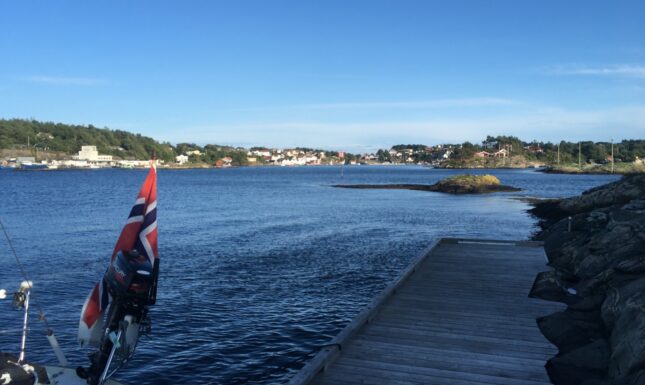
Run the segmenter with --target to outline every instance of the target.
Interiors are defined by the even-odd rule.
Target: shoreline
[[[196,164],[188,166],[166,165],[158,165],[157,169],[170,170],[222,169],[251,168],[263,168],[267,167],[272,168],[329,167],[354,167],[358,166],[365,167],[420,167],[429,169],[446,170],[480,171],[489,170],[532,170],[536,172],[551,174],[576,175],[618,175],[645,174],[645,166],[636,166],[628,168],[621,168],[613,171],[602,168],[589,168],[580,170],[576,168],[556,168],[552,166],[538,167],[514,167],[510,166],[498,167],[441,167],[421,164],[405,163],[378,163],[376,164],[350,164],[346,165],[334,164],[298,165],[287,166],[263,164],[259,164],[219,167],[212,165],[200,164]],[[91,171],[107,169],[138,170],[147,168],[145,167],[64,167],[33,169],[22,169],[18,167],[2,166],[0,170],[25,171],[29,172],[34,171]]]
[[[564,303],[567,309],[540,317],[537,322],[542,334],[559,349],[558,354],[547,362],[546,368],[552,383],[556,385],[579,383],[604,385],[635,384],[645,376],[645,370],[640,363],[645,362],[645,340],[642,333],[645,328],[645,237],[645,174],[630,174],[617,181],[585,191],[580,196],[537,202],[528,212],[539,219],[540,230],[532,239],[544,242],[544,247],[551,269],[537,275],[529,297]]]

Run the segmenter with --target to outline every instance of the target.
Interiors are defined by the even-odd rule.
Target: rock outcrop
[[[568,305],[567,309],[538,319],[538,326],[547,339],[559,348],[559,354],[545,364],[551,380],[555,385],[628,385],[645,384],[645,175],[626,175],[616,182],[587,191],[579,197],[537,203],[530,212],[540,218],[542,229],[534,238],[543,241],[552,271],[539,274],[530,293],[532,297],[561,302]]]
[[[510,186],[502,185],[497,177],[490,175],[459,175],[444,179],[432,185],[408,184],[379,184],[377,185],[371,184],[335,185],[332,187],[344,188],[367,189],[402,189],[428,191],[456,194],[479,194],[499,192],[509,192],[520,191],[521,189]]]

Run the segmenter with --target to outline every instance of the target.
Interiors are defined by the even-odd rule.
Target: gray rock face
[[[610,350],[606,340],[599,339],[565,354],[559,355],[549,360],[546,366],[547,372],[550,378],[553,383],[565,383],[571,385],[575,385],[582,384],[591,380],[599,380],[603,379],[608,366]]]
[[[539,318],[538,325],[546,338],[559,348],[559,354],[547,363],[547,369],[553,384],[616,385],[645,384],[645,175],[629,175],[616,182],[590,190],[577,197],[556,201],[539,202],[530,212],[542,219],[540,225],[542,229],[534,238],[543,241],[552,271],[538,274],[530,296],[568,304],[567,310]]]

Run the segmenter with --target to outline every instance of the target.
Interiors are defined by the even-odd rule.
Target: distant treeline
[[[59,152],[71,155],[76,154],[83,145],[96,145],[100,154],[107,154],[123,159],[138,159],[142,160],[155,158],[170,162],[175,161],[175,155],[184,154],[191,150],[198,150],[203,153],[198,157],[193,156],[193,160],[211,163],[229,155],[233,160],[232,165],[243,165],[247,163],[245,150],[227,146],[209,145],[202,147],[192,144],[181,143],[175,146],[169,143],[161,143],[149,137],[120,130],[113,130],[106,128],[98,128],[91,125],[87,126],[17,119],[6,120],[0,118],[0,149],[26,149],[34,151]]]
[[[7,149],[30,149],[42,151],[61,152],[68,154],[76,154],[83,145],[96,145],[100,154],[107,154],[126,159],[149,159],[154,157],[168,161],[174,160],[175,152],[173,146],[168,143],[160,143],[153,139],[139,134],[135,134],[120,130],[112,130],[105,128],[98,128],[91,125],[87,126],[15,119],[9,120],[1,119],[0,124],[0,149]]]
[[[246,148],[224,146],[212,144],[201,146],[191,143],[180,143],[174,146],[169,143],[161,143],[149,137],[120,130],[114,130],[92,126],[74,125],[18,119],[0,119],[0,149],[14,149],[65,153],[69,155],[76,154],[83,145],[96,145],[100,154],[108,154],[123,159],[147,159],[156,158],[171,162],[175,160],[175,156],[182,154],[189,154],[190,161],[212,163],[225,157],[231,157],[233,165],[248,165]],[[584,141],[579,143],[562,141],[558,143],[544,142],[525,142],[514,136],[488,136],[480,145],[467,142],[459,144],[445,144],[438,146],[429,146],[422,144],[403,144],[392,146],[391,151],[382,149],[375,154],[380,162],[409,162],[430,162],[445,158],[447,151],[450,159],[466,159],[481,151],[493,152],[503,149],[509,151],[511,156],[522,156],[529,160],[534,160],[547,163],[556,163],[559,157],[560,163],[577,163],[579,158],[584,162],[605,163],[611,155],[612,143]],[[645,140],[625,140],[613,144],[615,161],[632,162],[638,158],[645,157]],[[338,152],[301,148],[295,149],[307,152],[324,152],[327,157],[338,157]],[[344,157],[347,162],[362,159],[359,155],[345,153]],[[250,151],[264,149],[263,147],[253,147]],[[263,159],[256,159],[261,163]]]
[[[572,142],[563,141],[556,143],[535,141],[531,142],[526,142],[514,136],[488,136],[480,145],[467,142],[459,144],[447,144],[432,147],[420,144],[398,145],[393,146],[392,150],[400,152],[407,149],[415,151],[410,156],[417,161],[432,161],[440,157],[449,150],[451,159],[465,159],[473,157],[477,152],[486,151],[491,153],[503,149],[509,150],[510,156],[522,156],[528,160],[534,160],[549,163],[556,163],[559,159],[561,163],[576,163],[579,159],[583,162],[605,163],[611,158],[612,142],[594,142],[590,141]],[[632,162],[638,158],[645,157],[645,140],[624,140],[613,144],[614,161]],[[377,154],[380,161],[390,160],[391,154],[385,150],[379,150]]]
[[[558,143],[544,142],[525,142],[514,136],[488,136],[484,142],[480,145],[471,144],[467,142],[463,144],[462,150],[465,156],[484,150],[483,145],[485,143],[497,143],[497,148],[510,148],[511,155],[522,155],[529,159],[556,163],[559,151],[560,162],[565,163],[569,162],[574,163],[580,158],[583,162],[603,163],[610,159],[612,152],[612,142],[598,142],[588,141],[574,142],[562,141]],[[645,140],[624,140],[613,144],[614,161],[632,162],[645,154]]]

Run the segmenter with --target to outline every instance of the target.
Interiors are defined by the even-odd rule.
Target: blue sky
[[[311,146],[362,152],[401,143],[440,143],[482,140],[487,134],[515,135],[527,140],[603,140],[645,137],[645,2],[641,1],[278,1],[39,1],[0,1],[0,118],[25,118],[123,129],[167,141],[279,147]]]

